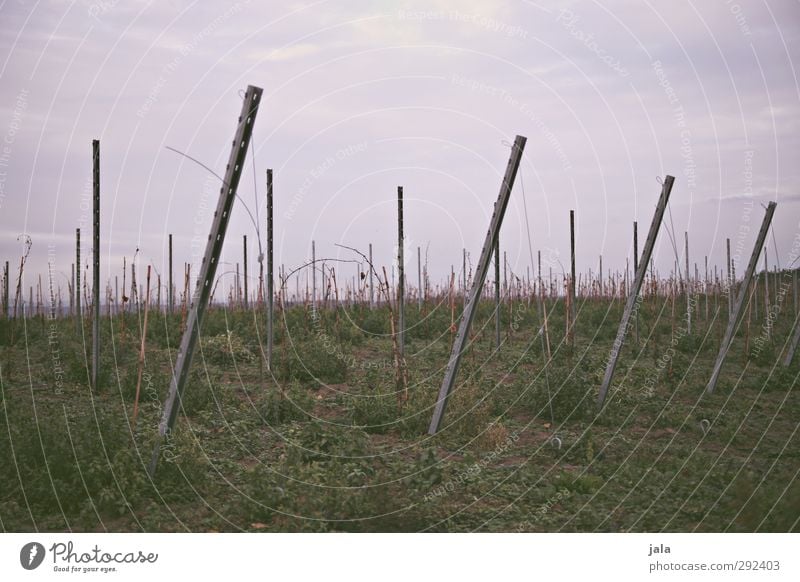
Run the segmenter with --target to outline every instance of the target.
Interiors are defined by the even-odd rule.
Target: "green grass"
[[[102,319],[101,390],[89,390],[83,335],[74,320],[0,322],[0,525],[4,531],[473,531],[798,531],[800,484],[795,476],[800,460],[797,433],[799,356],[788,370],[780,366],[792,318],[779,317],[770,342],[756,355],[752,348],[761,324],[751,326],[750,350],[745,353],[743,327],[730,352],[714,395],[702,395],[718,351],[721,319],[710,328],[702,310],[696,315],[693,335],[672,341],[671,304],[648,298],[640,314],[638,344],[631,337],[623,348],[607,406],[597,415],[596,394],[622,311],[618,302],[587,301],[581,304],[574,346],[563,346],[563,303],[548,306],[552,360],[546,368],[536,306],[515,304],[502,309],[503,346],[495,351],[492,304],[481,304],[440,433],[430,438],[426,432],[452,344],[449,308],[407,308],[408,401],[399,405],[387,311],[360,307],[321,312],[318,320],[300,306],[278,315],[272,374],[263,366],[263,313],[210,311],[189,377],[176,430],[162,450],[158,472],[152,481],[146,473],[180,335],[180,318],[151,313],[138,421],[130,425],[137,378],[138,322]],[[700,425],[705,418],[711,426],[705,434]]]

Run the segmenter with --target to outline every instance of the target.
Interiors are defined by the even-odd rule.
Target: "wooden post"
[[[635,279],[631,291],[628,296],[625,308],[615,341],[610,354],[598,399],[598,408],[602,407],[612,380],[619,354],[624,344],[629,322],[634,310],[638,311],[639,294],[652,253],[663,216],[670,195],[674,180],[673,176],[667,175],[664,181],[661,194],[644,247],[641,261],[636,272]]]
[[[719,377],[723,363],[730,347],[741,310],[763,245],[776,208],[776,202],[770,202],[767,209],[749,262],[743,280],[734,309],[729,319],[726,331],[721,344],[712,375],[706,388],[708,394],[713,393]]]
[[[96,393],[99,388],[98,382],[99,378],[100,351],[100,230],[100,140],[93,140],[93,231],[93,280],[92,289],[93,311],[92,334],[92,388]]]
[[[473,282],[469,300],[464,310],[453,345],[446,372],[438,396],[428,432],[432,436],[438,431],[446,408],[447,400],[452,389],[459,365],[461,356],[466,344],[469,331],[481,293],[488,269],[493,248],[497,242],[500,228],[508,203],[526,141],[525,137],[517,135],[515,140],[491,220]]]
[[[193,353],[202,323],[204,314],[214,283],[214,279],[242,170],[248,151],[251,135],[263,89],[249,85],[245,93],[234,140],[205,252],[197,282],[195,297],[188,316],[186,328],[183,334],[159,430],[160,439],[156,443],[148,470],[149,474],[153,476],[157,467],[161,442],[170,435],[176,419],[182,394],[189,371]]]
[[[267,292],[267,331],[267,368],[271,373],[273,369],[274,320],[274,280],[273,271],[274,263],[273,240],[273,173],[272,169],[267,169]],[[314,305],[313,309],[316,310],[316,297],[314,297]],[[312,268],[315,273],[316,265],[312,263]]]

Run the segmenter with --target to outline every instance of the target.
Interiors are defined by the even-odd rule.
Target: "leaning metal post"
[[[674,176],[667,175],[662,186],[662,190],[644,247],[642,256],[637,269],[633,285],[628,296],[624,312],[608,362],[605,374],[598,398],[598,408],[602,408],[605,399],[613,377],[617,361],[627,333],[630,319],[638,301],[640,291],[651,256],[674,181]]]
[[[741,313],[754,271],[773,217],[776,206],[776,202],[770,202],[768,206],[749,262],[732,312],[722,341],[711,378],[706,388],[708,395],[713,392],[718,381],[722,366],[731,344],[738,319]]]
[[[148,471],[152,478],[156,470],[161,445],[164,439],[169,438],[177,416],[180,401],[189,371],[193,353],[209,298],[213,287],[213,283],[242,169],[247,154],[251,135],[263,89],[249,85],[244,96],[244,101],[218,201],[198,279],[178,353],[162,418],[159,427],[159,439],[154,448]]]
[[[438,431],[445,410],[449,394],[452,389],[459,365],[460,359],[465,347],[469,331],[481,293],[494,247],[497,243],[499,232],[527,138],[518,135],[515,140],[491,220],[466,306],[460,322],[443,382],[441,386],[428,432],[432,436]]]

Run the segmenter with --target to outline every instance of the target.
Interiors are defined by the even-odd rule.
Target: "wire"
[[[169,150],[181,155],[194,162],[208,171],[222,182],[223,186],[228,186],[224,179],[206,165],[189,155],[177,149],[170,146],[164,146]],[[235,192],[235,196],[243,206],[248,214],[255,229],[257,234],[257,238],[259,238],[259,249],[260,247],[260,237],[258,225],[249,208],[239,195]]]
[[[534,263],[532,249],[532,245],[528,214],[527,209],[526,195],[524,185],[523,170],[521,166],[519,171],[520,177],[520,184],[522,192],[523,205],[527,235],[529,252],[531,264],[531,268],[533,271]],[[544,370],[545,374],[545,381],[548,398],[548,402],[550,413],[551,427],[555,427],[554,413],[551,393],[549,381],[548,367],[550,362],[548,361],[545,366]],[[543,324],[540,331],[543,354],[545,349],[544,341],[544,337],[542,333]],[[563,264],[562,269],[563,272]]]

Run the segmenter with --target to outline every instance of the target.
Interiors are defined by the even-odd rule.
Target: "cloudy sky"
[[[176,264],[199,261],[219,189],[219,181],[202,167],[167,148],[179,149],[222,175],[246,85],[265,89],[254,133],[254,157],[246,167],[239,195],[263,223],[266,167],[275,169],[276,260],[290,268],[307,260],[313,238],[319,255],[352,258],[335,243],[364,249],[372,242],[378,261],[390,266],[395,246],[396,186],[404,185],[407,240],[416,273],[416,246],[427,250],[432,277],[442,280],[466,247],[475,265],[515,134],[529,139],[500,238],[512,270],[523,274],[539,248],[556,271],[569,257],[569,209],[576,210],[578,270],[595,270],[601,253],[607,269],[623,269],[632,252],[632,221],[638,220],[643,241],[660,191],[659,176],[675,175],[667,226],[680,240],[689,231],[691,262],[723,265],[726,236],[745,264],[768,200],[778,201],[769,259],[790,262],[794,237],[800,235],[800,92],[796,73],[800,51],[800,4],[796,1],[717,0],[698,2],[605,1],[550,4],[516,0],[338,1],[213,3],[174,1],[153,2],[5,0],[0,11],[0,259],[19,263],[21,233],[32,237],[29,273],[45,272],[49,253],[57,272],[67,274],[74,259],[74,228],[83,227],[85,259],[90,255],[91,139],[101,139],[103,280],[121,274],[123,255],[164,272],[167,234],[173,232]],[[226,245],[225,262],[241,261],[242,235],[249,235],[252,272],[256,271],[257,235],[246,208],[237,201]],[[668,272],[676,258],[666,230],[661,230],[656,258],[660,270]]]

